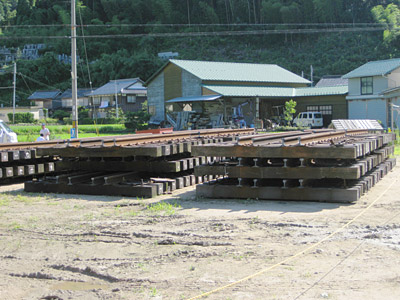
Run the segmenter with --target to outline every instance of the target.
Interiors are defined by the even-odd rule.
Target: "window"
[[[93,100],[93,105],[98,105],[102,102],[101,101],[100,97],[94,97]]]
[[[315,113],[314,117],[315,115],[315,118],[322,118],[322,114],[318,113]]]
[[[361,94],[364,95],[369,94],[373,94],[373,77],[364,77],[362,78],[361,79]]]
[[[148,110],[149,110],[149,114],[154,115],[155,115],[156,111],[156,106],[152,105],[149,105]]]
[[[319,110],[319,106],[307,106],[307,111],[310,112],[318,112]]]
[[[136,103],[136,96],[134,95],[127,95],[127,103]]]
[[[310,112],[320,112],[324,115],[332,115],[332,109],[333,111],[332,105],[322,105],[318,106],[307,106],[307,111]]]

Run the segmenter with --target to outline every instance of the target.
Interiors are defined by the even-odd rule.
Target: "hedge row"
[[[127,134],[124,124],[111,124],[109,125],[79,125],[78,127],[80,133],[97,133],[97,129],[99,133],[119,133],[126,132]],[[10,127],[19,135],[37,135],[40,131],[41,127],[32,125],[26,126],[11,125]],[[52,135],[63,134],[69,134],[70,132],[71,126],[67,125],[51,125],[46,127],[50,130]]]

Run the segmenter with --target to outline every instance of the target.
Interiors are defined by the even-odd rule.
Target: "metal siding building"
[[[311,107],[315,110],[316,103],[320,102],[331,107],[330,112],[334,111],[338,118],[347,118],[347,113],[345,97],[348,87],[335,83],[335,86],[325,86],[318,88],[307,87],[311,82],[295,74],[276,65],[264,64],[233,63],[179,60],[170,60],[147,80],[149,113],[153,114],[150,123],[159,124],[166,119],[166,113],[185,109],[184,101],[186,96],[186,102],[192,110],[204,113],[224,114],[225,122],[236,106],[248,103],[246,110],[248,120],[255,118],[255,102],[257,97],[260,101],[259,111],[261,118],[267,118],[274,114],[274,106],[283,106],[290,98],[303,103],[297,106],[306,111]],[[214,101],[193,101],[192,96],[219,95]]]
[[[392,113],[391,104],[397,105],[400,101],[400,94],[398,91],[400,87],[400,59],[385,60],[369,62],[363,65],[343,76],[344,78],[349,80],[349,93],[346,98],[348,103],[349,119],[375,119],[381,121],[383,126],[387,128],[391,127],[392,117]],[[362,93],[362,78],[372,78],[372,93]],[[397,110],[393,115],[393,122],[399,127],[400,123]]]

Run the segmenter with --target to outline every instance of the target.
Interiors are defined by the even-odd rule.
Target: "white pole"
[[[78,120],[77,97],[77,82],[76,49],[76,13],[75,0],[71,0],[71,67],[72,89],[72,125],[75,135],[74,133],[74,137],[71,131],[71,138],[78,138]]]
[[[394,132],[394,124],[393,115],[394,117],[393,108],[394,108],[393,105],[393,99],[391,99],[391,104],[390,102],[391,108],[391,131]]]
[[[15,124],[15,114],[16,98],[16,62],[14,62],[14,66],[13,83],[13,124]]]
[[[117,120],[119,118],[118,105],[118,99],[117,88],[117,84],[116,80],[114,81],[115,85],[115,93],[116,109],[116,116]]]

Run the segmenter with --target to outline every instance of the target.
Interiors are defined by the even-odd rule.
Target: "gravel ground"
[[[399,165],[356,203],[350,205],[308,202],[217,200],[196,199],[194,188],[187,188],[171,195],[148,200],[130,198],[48,194],[31,194],[23,192],[23,185],[0,187],[0,299],[188,299],[222,288],[208,295],[208,299],[400,299],[400,169]]]

